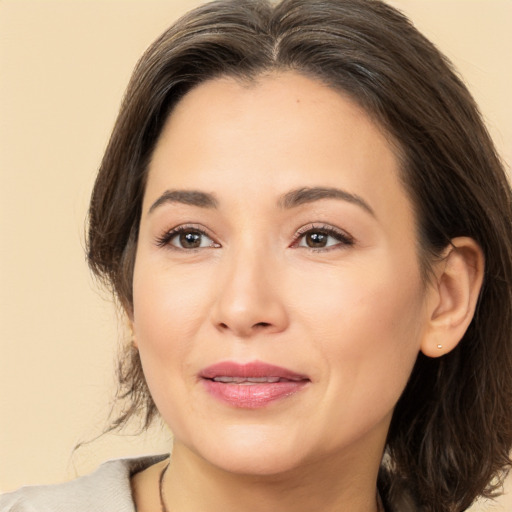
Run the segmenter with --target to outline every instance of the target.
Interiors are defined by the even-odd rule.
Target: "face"
[[[176,445],[227,471],[273,475],[322,460],[357,459],[382,450],[392,411],[406,383],[419,350],[425,318],[425,289],[420,276],[412,206],[399,180],[398,160],[386,136],[354,102],[320,83],[292,72],[262,77],[248,86],[229,78],[216,79],[198,86],[180,101],[166,123],[150,163],[134,272],[134,331],[148,385],[160,413],[173,432]]]

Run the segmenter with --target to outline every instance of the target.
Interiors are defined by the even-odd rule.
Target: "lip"
[[[306,376],[285,368],[257,361],[243,364],[230,361],[226,361],[215,364],[204,369],[200,372],[199,376],[207,391],[215,398],[231,406],[239,408],[254,409],[265,407],[276,401],[285,399],[301,391],[311,380]],[[213,379],[223,379],[221,381]]]

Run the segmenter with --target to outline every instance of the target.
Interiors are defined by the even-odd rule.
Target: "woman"
[[[377,0],[286,0],[274,5],[259,0],[216,1],[189,13],[154,43],[136,67],[97,179],[91,202],[88,255],[93,271],[111,286],[124,308],[133,331],[132,344],[121,373],[122,394],[130,403],[115,427],[141,412],[148,426],[158,412],[174,434],[173,456],[108,463],[94,475],[60,486],[22,491],[3,497],[2,510],[135,510],[139,511],[242,510],[463,511],[480,495],[491,496],[508,468],[511,439],[510,395],[512,284],[512,219],[510,186],[471,96],[439,52],[396,11]]]

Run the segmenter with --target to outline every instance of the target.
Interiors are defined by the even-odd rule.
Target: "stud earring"
[[[441,350],[443,347],[441,344],[438,344],[437,347],[437,349]]]

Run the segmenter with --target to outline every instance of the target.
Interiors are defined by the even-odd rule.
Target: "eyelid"
[[[317,252],[323,252],[335,249],[351,246],[355,244],[355,238],[346,231],[328,224],[318,223],[311,223],[298,229],[291,245],[292,248],[297,248],[302,246],[297,245],[305,235],[312,232],[321,232],[333,237],[339,241],[337,244],[321,248],[308,248],[311,250]]]
[[[215,241],[214,237],[210,234],[208,229],[198,224],[182,224],[166,230],[160,235],[155,238],[155,243],[158,247],[181,251],[186,251],[188,252],[212,247],[217,248],[221,246],[218,242]],[[183,232],[197,232],[211,240],[214,243],[208,247],[186,249],[175,246],[170,243],[173,238]]]

